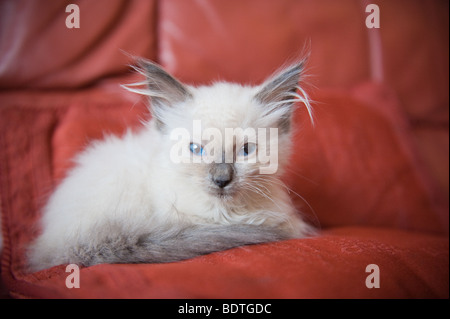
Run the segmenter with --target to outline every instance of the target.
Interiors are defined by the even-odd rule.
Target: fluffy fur
[[[75,263],[87,266],[102,263],[171,262],[238,246],[306,236],[312,232],[312,228],[306,224],[291,203],[286,186],[278,179],[289,156],[291,129],[291,116],[295,102],[300,101],[311,111],[307,96],[298,85],[305,61],[300,61],[278,72],[261,85],[253,87],[227,83],[217,83],[211,86],[194,87],[183,84],[152,62],[141,59],[136,70],[145,76],[144,82],[128,86],[130,90],[150,97],[152,117],[139,133],[128,133],[121,137],[112,136],[91,145],[76,158],[77,165],[60,184],[50,198],[43,212],[41,234],[29,248],[29,268],[34,271],[65,263]],[[225,128],[278,128],[278,171],[273,174],[259,174],[260,163],[239,163],[235,160],[231,163],[174,163],[169,156],[176,141],[169,136],[174,129],[183,128],[193,134],[193,120],[200,120],[203,128],[216,128],[225,135]],[[244,142],[237,139],[222,146],[222,150],[237,150]],[[191,141],[182,146],[188,149],[191,142],[200,144],[205,141]],[[143,83],[146,88],[138,89]]]

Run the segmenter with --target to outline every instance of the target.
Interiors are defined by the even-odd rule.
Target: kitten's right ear
[[[152,115],[158,120],[158,126],[162,126],[164,123],[164,112],[176,104],[192,98],[192,94],[187,87],[164,70],[158,65],[146,59],[139,58],[137,61],[137,66],[132,67],[139,73],[145,76],[145,80],[141,82],[124,86],[127,90],[148,96],[151,102],[151,109]],[[137,89],[131,87],[135,86],[143,86],[147,87],[144,89]]]
[[[263,105],[263,116],[270,116],[277,119],[278,128],[282,130],[282,132],[289,132],[290,126],[291,116],[293,112],[293,107],[297,101],[305,104],[312,122],[313,120],[311,107],[308,96],[304,90],[299,86],[307,59],[307,56],[296,63],[282,69],[281,71],[277,72],[260,86],[259,90],[254,97],[256,101]]]

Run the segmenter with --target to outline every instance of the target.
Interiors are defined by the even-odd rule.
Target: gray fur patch
[[[303,60],[289,67],[276,74],[264,83],[263,83],[262,88],[254,97],[256,101],[263,105],[266,109],[264,114],[269,114],[277,110],[284,109],[284,116],[281,117],[277,125],[281,133],[285,133],[289,132],[291,124],[292,107],[294,104],[293,94],[297,91],[301,74],[304,68],[305,61]]]
[[[186,100],[192,98],[192,95],[187,87],[172,76],[155,63],[144,59],[139,59],[138,64],[141,71],[140,72],[146,76],[147,95],[150,97],[152,108],[151,107],[152,115],[156,118],[157,127],[161,130],[165,127],[164,122],[161,115],[165,108],[169,107]]]
[[[214,252],[245,245],[276,241],[289,238],[281,230],[271,227],[251,225],[190,225],[182,228],[172,229],[162,229],[152,233],[139,235],[117,234],[112,234],[95,243],[74,246],[69,253],[70,262],[88,266],[103,263],[158,263],[179,261]]]

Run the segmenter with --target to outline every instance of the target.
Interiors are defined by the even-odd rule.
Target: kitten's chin
[[[222,201],[227,202],[232,201],[234,198],[236,192],[231,188],[226,189],[218,188],[212,188],[209,190],[209,194]]]

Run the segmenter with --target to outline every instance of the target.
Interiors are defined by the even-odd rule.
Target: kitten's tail
[[[193,257],[244,245],[263,243],[292,238],[283,231],[272,227],[240,224],[242,225],[189,225],[182,228],[158,230],[148,234],[136,236],[125,235],[105,238],[96,244],[82,245],[77,246],[70,254],[71,263],[75,263],[87,266],[103,263],[154,263],[171,262],[188,259]]]

